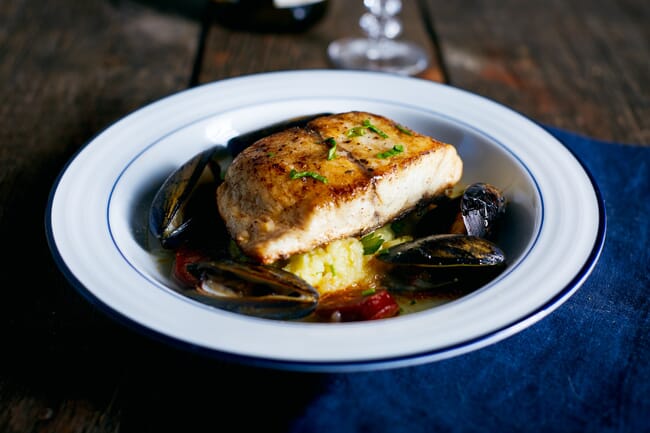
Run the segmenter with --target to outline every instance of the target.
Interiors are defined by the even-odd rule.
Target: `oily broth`
[[[319,291],[322,300],[329,296],[345,298],[345,296],[360,296],[364,292],[388,289],[391,295],[399,306],[398,316],[416,313],[430,309],[460,298],[475,290],[478,287],[440,287],[435,290],[419,292],[404,290],[394,290],[384,286],[381,281],[387,266],[375,258],[375,254],[363,255],[363,249],[360,238],[347,238],[316,249],[310,253],[297,255],[273,266],[280,267],[302,277]],[[156,256],[162,273],[168,277],[173,285],[180,285],[173,275],[174,253],[157,246],[157,241],[152,236],[150,240],[151,252]],[[383,249],[411,240],[409,235],[397,236],[392,230],[390,224],[379,229],[375,233],[379,233],[384,239]],[[337,322],[314,312],[307,316],[293,321],[310,322]],[[327,266],[333,259],[336,264],[334,269],[339,278],[325,278],[319,281],[318,274],[331,274],[332,269]],[[340,266],[340,257],[352,257],[353,259],[345,261],[350,267]],[[310,260],[304,260],[304,256],[311,256]],[[179,288],[178,292],[183,293],[184,288]],[[314,269],[320,267],[315,262],[320,264],[321,271]]]

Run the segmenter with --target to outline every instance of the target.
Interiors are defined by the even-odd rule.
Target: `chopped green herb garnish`
[[[328,153],[327,160],[332,160],[336,158],[336,152],[337,144],[336,140],[332,137],[328,137],[324,142],[331,147],[329,147],[329,149]]]
[[[374,232],[366,235],[361,238],[362,245],[364,249],[364,255],[368,255],[373,254],[379,249],[384,242],[384,239],[379,235]]]
[[[411,136],[413,135],[413,132],[404,126],[399,124],[395,124],[396,128],[401,132]]]
[[[292,169],[289,175],[291,180],[292,179],[293,180],[306,177],[310,177],[321,182],[326,184],[328,183],[327,178],[315,172],[310,171],[298,172],[296,170]]]
[[[362,127],[354,127],[352,128],[345,133],[349,137],[353,137],[362,136],[365,134],[366,128]]]
[[[335,268],[333,264],[328,264],[329,269],[330,273],[334,276],[336,276],[336,272]]]
[[[376,293],[376,289],[373,287],[371,288],[369,288],[361,292],[362,296],[368,296],[373,294]]]
[[[276,155],[275,154],[274,152],[268,152],[267,155],[268,157],[272,157]]]
[[[362,125],[369,130],[379,135],[383,138],[388,138],[388,135],[384,132],[375,126],[371,124],[369,120],[365,120]]]
[[[404,149],[403,145],[397,145],[393,146],[393,148],[385,152],[380,153],[376,155],[377,157],[381,159],[385,159],[396,155],[403,152],[405,150]]]

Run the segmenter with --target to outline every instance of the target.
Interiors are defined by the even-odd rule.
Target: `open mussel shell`
[[[506,200],[501,191],[494,186],[486,183],[474,183],[465,189],[461,199],[460,209],[466,230],[468,235],[482,237],[490,239],[495,235],[499,224],[505,211],[506,204]]]
[[[151,232],[160,242],[163,248],[174,249],[189,238],[190,234],[207,229],[216,231],[220,218],[217,211],[215,191],[221,177],[222,161],[229,158],[229,152],[223,147],[214,147],[197,154],[168,176],[158,190],[151,204],[149,216],[149,227]]]
[[[505,256],[501,249],[492,242],[480,237],[458,234],[439,234],[396,245],[381,252],[377,257],[381,261],[395,265],[404,265],[426,267],[448,267],[491,266],[504,264]]]
[[[487,284],[498,276],[503,270],[504,266],[492,266],[483,268],[474,267],[450,268],[396,267],[384,275],[383,285],[390,291],[398,292],[423,293],[432,292],[450,295],[457,297],[475,290]]]
[[[222,309],[252,316],[272,319],[289,320],[305,317],[314,311],[319,299],[319,293],[315,288],[302,279],[293,274],[274,267],[230,261],[208,261],[188,265],[188,270],[201,281],[196,287],[182,293],[205,304]]]
[[[472,290],[486,283],[498,275],[505,267],[506,261],[504,252],[492,242],[484,238],[460,234],[437,234],[410,242],[400,244],[380,252],[375,258],[389,265],[386,284],[392,289],[414,291],[456,287]]]

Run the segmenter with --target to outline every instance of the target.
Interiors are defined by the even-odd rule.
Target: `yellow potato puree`
[[[364,248],[360,239],[352,237],[334,241],[325,246],[317,248],[309,252],[292,256],[283,269],[299,276],[316,288],[321,295],[356,286],[364,288],[374,287],[379,271],[372,261],[374,254],[364,255]],[[381,248],[385,248],[411,239],[408,237],[397,238],[388,225],[373,232],[384,240]]]

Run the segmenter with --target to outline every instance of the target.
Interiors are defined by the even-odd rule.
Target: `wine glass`
[[[333,41],[328,48],[328,55],[333,64],[339,68],[381,71],[405,75],[414,75],[425,69],[428,64],[428,56],[420,46],[412,42],[395,40],[402,30],[402,24],[397,16],[401,10],[402,4],[401,0],[364,0],[364,4],[368,11],[360,17],[359,24],[366,34],[367,38],[345,38]]]

